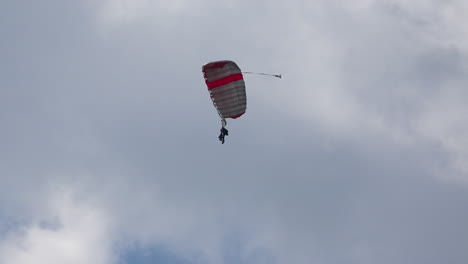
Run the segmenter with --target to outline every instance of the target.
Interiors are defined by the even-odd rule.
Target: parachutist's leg
[[[225,140],[225,139],[224,135],[221,134],[219,137],[219,139],[222,143],[223,145]]]

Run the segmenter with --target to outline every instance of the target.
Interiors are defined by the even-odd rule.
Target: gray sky
[[[443,263],[464,264],[468,262],[468,89],[468,4],[461,0],[251,1],[126,0],[40,1],[7,0],[0,2],[0,146],[0,264],[59,263],[84,264],[170,263],[183,264],[264,264],[269,263],[324,264],[436,264]],[[220,123],[202,78],[201,67],[206,62],[224,59],[235,60],[243,70],[284,74],[282,80],[260,76],[245,76],[248,100],[247,114],[236,120],[228,120],[229,135],[222,146],[217,139]]]

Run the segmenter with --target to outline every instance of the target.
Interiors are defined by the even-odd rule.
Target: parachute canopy
[[[214,105],[223,121],[223,128],[225,123],[225,118],[237,118],[243,115],[246,110],[246,95],[245,84],[241,70],[234,61],[225,60],[221,61],[211,62],[204,65],[202,69],[207,87]]]
[[[281,78],[281,74],[273,74],[250,72],[242,72],[234,61],[224,60],[207,63],[208,64],[203,65],[202,69],[207,87],[214,105],[217,110],[222,122],[222,127],[220,130],[219,140],[224,144],[224,139],[228,134],[228,130],[225,128],[226,124],[226,118],[231,118],[235,119],[241,116],[245,113],[247,105],[245,83],[243,77],[243,73],[248,74],[266,75]]]

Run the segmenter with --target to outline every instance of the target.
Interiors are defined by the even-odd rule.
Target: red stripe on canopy
[[[210,82],[206,81],[206,83],[208,87],[209,90],[222,86],[235,81],[243,80],[243,76],[242,73],[238,73],[236,74],[230,75],[220,79]]]

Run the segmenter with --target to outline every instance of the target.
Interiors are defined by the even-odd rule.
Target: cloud
[[[169,1],[158,1],[138,0],[134,1],[124,0],[107,0],[98,4],[98,23],[109,28],[117,27],[144,21],[158,21],[162,23],[168,23],[170,18],[184,15],[187,11],[197,7],[193,5],[190,1],[181,0]]]
[[[14,230],[9,230],[8,234],[4,238],[0,239],[0,263],[22,264],[35,263],[71,263],[75,264],[110,263],[114,263],[115,260],[112,254],[112,240],[109,239],[110,234],[109,221],[108,216],[101,210],[84,201],[78,201],[68,192],[59,192],[50,197],[47,218],[43,219],[37,219],[28,225],[19,227]]]
[[[422,140],[443,145],[445,154],[452,153],[455,157],[449,170],[433,172],[440,177],[466,181],[466,157],[462,150],[467,148],[463,135],[466,128],[466,120],[461,113],[465,111],[464,104],[457,99],[466,97],[463,91],[467,82],[466,75],[467,71],[466,34],[462,34],[466,29],[466,19],[457,14],[465,9],[461,2],[395,1],[376,2],[372,1],[323,3],[319,1],[311,4],[312,15],[306,16],[305,12],[297,25],[301,25],[290,37],[278,41],[280,46],[293,46],[297,53],[286,50],[285,54],[275,57],[288,69],[293,69],[285,77],[287,88],[271,89],[276,99],[271,104],[290,114],[290,118],[306,118],[309,122],[303,124],[311,129],[321,129],[340,137],[356,137],[360,134],[370,137],[377,137],[399,144],[418,144]]]

